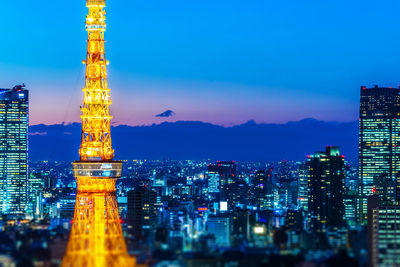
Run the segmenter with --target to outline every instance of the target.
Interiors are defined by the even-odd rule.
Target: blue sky
[[[258,122],[285,122],[309,117],[332,121],[352,121],[358,118],[359,85],[399,86],[400,32],[397,16],[400,11],[400,1],[352,1],[338,0],[334,1],[206,0],[200,1],[166,0],[107,0],[106,56],[110,60],[109,73],[109,85],[112,90],[114,123],[132,125],[158,123],[165,120],[200,120],[225,125],[239,124],[252,119]],[[31,92],[31,123],[55,123],[65,121],[78,121],[84,70],[81,62],[86,54],[84,20],[87,11],[85,1],[3,0],[0,12],[0,87],[11,87],[17,83],[26,83]],[[171,109],[177,114],[170,118],[160,118],[155,115]]]

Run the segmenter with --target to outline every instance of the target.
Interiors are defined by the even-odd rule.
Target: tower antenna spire
[[[109,108],[111,104],[110,95],[110,90],[107,85],[107,62],[105,58],[105,43],[104,34],[106,30],[105,14],[105,0],[86,0],[86,5],[89,10],[86,20],[86,30],[88,34],[86,60],[82,62],[86,65],[85,86],[82,90],[84,94],[84,100],[81,108],[82,128],[81,144],[79,150],[80,160],[73,163],[73,170],[77,183],[77,192],[74,215],[69,239],[65,255],[61,266],[87,267],[94,266],[99,267],[108,266],[135,266],[135,259],[128,254],[121,227],[117,204],[115,182],[121,176],[122,162],[113,160],[114,156],[114,151],[111,144],[110,125],[111,118]]]

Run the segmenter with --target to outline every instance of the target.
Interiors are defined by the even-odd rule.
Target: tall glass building
[[[359,215],[361,222],[366,222],[367,216],[367,197],[378,190],[383,198],[390,200],[394,200],[396,195],[396,180],[398,176],[400,168],[400,89],[396,88],[385,88],[376,86],[372,88],[367,88],[362,85],[360,96],[360,112],[359,135],[359,175],[360,179],[359,192],[360,196],[359,203]]]
[[[29,101],[28,90],[23,86],[18,85],[11,89],[0,89],[0,190],[0,210],[2,215],[6,215],[14,217],[24,217],[27,212],[28,186],[28,135],[29,113]]]
[[[308,168],[306,164],[303,164],[299,165],[298,187],[298,208],[306,212],[308,211]]]
[[[400,202],[394,201],[381,201],[378,196],[368,196],[368,236],[369,264],[372,266],[400,266],[400,231],[398,230],[400,227]]]

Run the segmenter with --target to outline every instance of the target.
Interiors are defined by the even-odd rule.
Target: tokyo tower
[[[116,179],[121,176],[122,162],[113,160],[114,154],[111,144],[109,107],[111,103],[109,89],[107,85],[107,73],[106,66],[108,62],[105,58],[105,46],[104,33],[106,29],[105,16],[105,0],[86,0],[86,5],[89,10],[86,20],[86,29],[88,33],[86,66],[85,85],[83,89],[84,101],[81,108],[82,114],[82,133],[80,151],[80,161],[73,162],[73,170],[77,185],[77,194],[74,215],[69,239],[65,255],[61,266],[94,266],[98,267],[107,266],[136,266],[136,260],[128,254],[121,227],[117,204],[115,187]]]

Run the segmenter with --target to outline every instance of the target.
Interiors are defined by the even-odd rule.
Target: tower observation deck
[[[65,255],[61,266],[83,266],[87,267],[94,266],[98,267],[107,266],[135,266],[135,259],[128,254],[121,227],[116,198],[115,185],[116,179],[121,177],[122,162],[113,160],[114,156],[114,151],[111,144],[110,125],[111,116],[109,110],[111,103],[109,89],[107,85],[107,71],[106,67],[108,63],[105,58],[105,44],[104,33],[106,29],[105,14],[105,0],[86,0],[86,5],[89,10],[86,20],[86,30],[88,34],[86,60],[82,62],[86,65],[85,86],[82,90],[84,94],[84,100],[81,108],[82,114],[82,128],[81,145],[79,150],[80,160],[73,163],[73,169],[77,184],[77,194],[74,215],[69,239]]]

